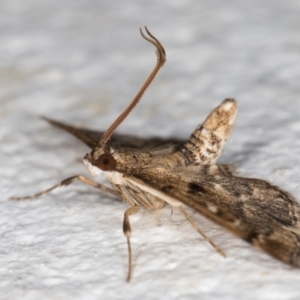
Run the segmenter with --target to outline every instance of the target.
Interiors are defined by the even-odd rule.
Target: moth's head
[[[84,163],[88,169],[91,174],[95,176],[107,171],[114,171],[116,167],[116,161],[114,157],[114,152],[113,148],[106,143],[104,146],[97,147],[94,149],[83,158]]]

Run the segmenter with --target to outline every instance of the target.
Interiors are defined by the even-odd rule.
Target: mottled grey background
[[[300,137],[300,2],[296,0],[278,1],[231,1],[177,0],[143,1],[0,0],[0,177],[1,204],[0,216],[0,299],[194,299],[290,299],[299,299],[300,270],[293,269],[276,261],[190,211],[197,223],[229,256],[224,260],[196,233],[182,216],[176,213],[170,219],[170,206],[158,212],[143,211],[132,218],[134,271],[131,284],[125,283],[127,268],[127,244],[122,232],[123,214],[128,205],[111,196],[78,183],[35,201],[19,202],[8,202],[9,196],[30,194],[44,189],[71,175],[88,173],[78,161],[89,149],[70,136],[50,126],[38,117],[44,115],[76,125],[105,130],[133,97],[148,75],[156,60],[153,47],[139,36],[139,27],[145,25],[157,36],[166,48],[168,62],[139,105],[118,131],[145,136],[153,135],[187,137],[209,112],[225,98],[234,96],[239,102],[239,112],[235,129],[221,160],[227,163],[236,162],[244,175],[267,179],[290,191],[300,200],[300,160],[299,155]]]

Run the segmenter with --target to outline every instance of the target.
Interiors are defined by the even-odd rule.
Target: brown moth
[[[112,134],[139,101],[144,93],[151,83],[166,60],[165,51],[162,45],[145,26],[146,36],[141,29],[141,36],[156,47],[158,60],[154,69],[147,80],[131,103],[105,133],[76,128],[50,119],[46,119],[49,123],[66,131],[78,138],[93,150],[85,156],[83,160],[90,173],[95,176],[104,173],[114,188],[109,188],[83,175],[77,175],[66,179],[46,191],[27,197],[12,197],[13,200],[33,199],[46,194],[58,187],[68,185],[77,180],[117,196],[125,200],[130,206],[124,213],[123,231],[127,239],[129,258],[127,282],[132,276],[132,254],[130,240],[131,233],[130,216],[139,212],[141,206],[150,209],[161,209],[166,202],[183,213],[192,225],[219,253],[225,257],[225,253],[208,238],[194,222],[185,210],[184,205],[189,206],[208,218],[285,263],[300,267],[300,205],[292,195],[265,181],[257,179],[240,177],[235,175],[233,165],[221,165],[216,163],[231,133],[237,112],[237,102],[233,99],[227,99],[211,112],[202,125],[198,126],[187,141],[137,138],[131,136]]]

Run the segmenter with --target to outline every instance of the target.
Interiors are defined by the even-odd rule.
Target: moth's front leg
[[[93,180],[89,178],[82,175],[77,175],[65,179],[58,184],[46,190],[36,194],[30,196],[20,197],[11,197],[10,200],[18,200],[16,201],[23,200],[35,199],[37,198],[48,194],[55,189],[63,186],[67,186],[78,180],[84,183],[99,189],[105,192],[107,192],[116,196],[121,197],[121,193],[117,191],[100,184]]]
[[[127,282],[129,282],[131,278],[132,272],[132,253],[130,240],[131,234],[131,227],[130,223],[129,216],[136,214],[140,211],[140,206],[138,205],[134,205],[126,210],[124,214],[123,227],[123,232],[127,239],[129,259],[128,271]]]
[[[128,189],[123,185],[118,185],[119,190],[120,189],[123,199],[131,205],[131,207],[126,210],[124,214],[123,227],[123,232],[127,239],[128,251],[128,256],[129,254],[128,261],[129,259],[128,266],[128,270],[127,281],[128,283],[131,279],[132,273],[132,253],[130,240],[132,229],[131,231],[131,227],[129,217],[139,212],[140,210],[140,206],[128,191]]]

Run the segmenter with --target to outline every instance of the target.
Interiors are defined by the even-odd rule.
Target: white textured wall
[[[201,227],[229,256],[224,260],[196,233],[182,216],[177,213],[170,219],[170,206],[158,212],[143,211],[132,218],[134,272],[131,284],[125,283],[127,268],[127,244],[122,232],[123,213],[128,206],[115,198],[78,183],[35,201],[17,202],[8,201],[9,196],[30,194],[44,189],[71,175],[87,173],[83,165],[76,161],[89,150],[72,137],[50,126],[38,117],[44,115],[76,125],[105,130],[132,98],[148,75],[156,60],[153,47],[141,39],[138,28],[146,24],[162,42],[166,49],[168,62],[142,102],[120,128],[120,132],[132,132],[144,136],[153,135],[187,137],[215,106],[228,96],[239,100],[239,115],[232,137],[222,157],[223,162],[236,162],[244,175],[267,179],[289,191],[300,199],[300,120],[300,4],[299,0],[273,1],[169,0],[143,1],[1,0],[0,5],[0,176],[0,299],[7,299],[264,299],[300,299],[300,271],[284,265],[229,234],[191,211],[194,218]]]

